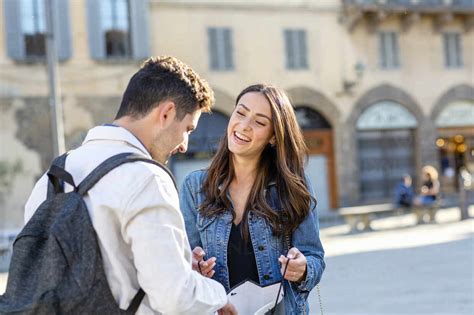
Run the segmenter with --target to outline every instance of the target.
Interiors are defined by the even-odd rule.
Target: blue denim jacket
[[[184,217],[187,234],[192,249],[198,246],[202,247],[206,253],[206,259],[216,257],[215,273],[213,278],[222,284],[228,293],[230,290],[227,257],[227,249],[233,217],[230,209],[224,213],[214,217],[205,217],[198,211],[205,198],[201,188],[208,171],[203,170],[193,172],[186,177],[180,192],[180,206]],[[284,300],[286,314],[297,314],[308,313],[307,297],[310,291],[320,280],[325,267],[324,258],[324,251],[319,236],[319,226],[317,213],[313,204],[313,209],[291,236],[291,246],[299,249],[305,256],[307,260],[307,272],[306,279],[299,284],[284,280],[285,296]],[[288,249],[284,236],[275,237],[268,222],[263,218],[250,212],[248,217],[249,231],[254,249],[260,284],[264,286],[280,282],[282,278],[278,259],[281,254],[285,255]],[[277,192],[275,184],[270,184],[266,191],[268,204],[276,211],[280,211],[281,207],[277,197]],[[310,183],[309,190],[314,195]]]

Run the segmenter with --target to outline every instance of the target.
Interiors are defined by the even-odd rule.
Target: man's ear
[[[155,113],[154,113],[157,124],[162,128],[166,128],[176,117],[176,106],[174,102],[170,101],[164,101],[159,104],[154,110]]]

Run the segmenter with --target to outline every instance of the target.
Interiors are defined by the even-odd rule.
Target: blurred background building
[[[420,168],[430,163],[440,169],[442,190],[447,195],[456,193],[459,169],[464,166],[474,168],[474,4],[473,0],[208,0],[55,0],[57,8],[54,18],[58,26],[56,36],[61,97],[64,110],[64,125],[67,150],[80,145],[88,129],[95,125],[112,121],[129,78],[149,55],[173,55],[186,62],[209,81],[215,92],[216,104],[212,115],[203,116],[196,131],[191,135],[188,154],[173,158],[170,167],[180,183],[189,171],[207,166],[233,109],[236,95],[250,83],[265,82],[284,88],[290,96],[310,150],[307,169],[316,191],[320,213],[324,213],[341,206],[391,201],[395,185],[406,172],[420,185]],[[12,233],[22,226],[24,204],[35,182],[47,168],[53,158],[48,81],[45,63],[45,40],[46,36],[44,0],[0,0],[0,232]]]

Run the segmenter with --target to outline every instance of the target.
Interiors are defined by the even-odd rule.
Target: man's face
[[[160,133],[160,135],[155,137],[151,154],[154,159],[162,163],[167,163],[170,156],[178,152],[183,153],[187,152],[188,142],[188,138],[190,134],[197,126],[201,114],[201,110],[198,110],[190,114],[188,114],[180,121],[175,117],[169,126]]]

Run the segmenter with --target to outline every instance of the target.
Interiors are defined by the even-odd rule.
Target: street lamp
[[[49,88],[49,99],[51,119],[51,124],[53,143],[53,153],[55,157],[65,152],[65,145],[63,119],[63,113],[60,95],[60,88],[57,82],[58,75],[57,68],[57,48],[56,41],[57,27],[55,18],[59,14],[56,0],[45,0],[44,5],[45,5],[46,23],[47,28],[46,33],[46,53]]]
[[[365,64],[360,61],[359,61],[354,65],[354,69],[356,76],[356,80],[351,80],[343,79],[343,92],[346,93],[351,93],[352,88],[356,85],[362,80],[365,70]]]

